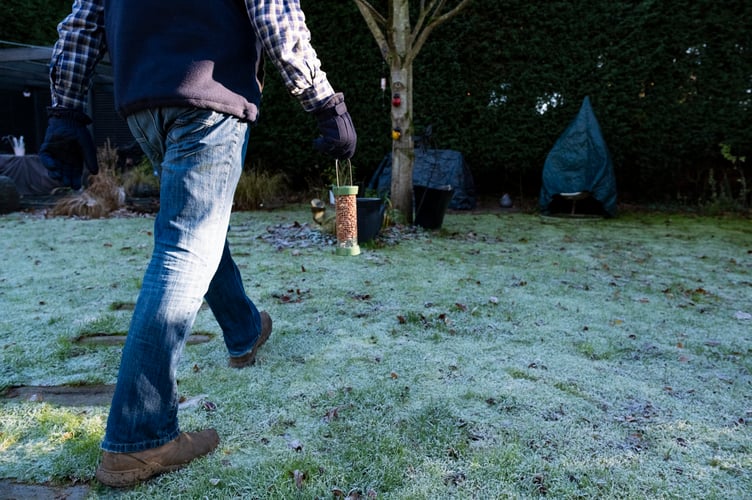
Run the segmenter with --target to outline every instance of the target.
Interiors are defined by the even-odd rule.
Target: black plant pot
[[[438,229],[442,226],[445,213],[451,201],[454,191],[451,186],[444,186],[437,188],[429,188],[424,186],[414,185],[415,224],[426,229]]]
[[[357,220],[358,244],[373,240],[379,233],[383,223],[384,218],[385,206],[384,201],[380,198],[356,198],[357,208]]]

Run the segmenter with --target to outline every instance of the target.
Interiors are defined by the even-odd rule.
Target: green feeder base
[[[360,249],[359,245],[355,245],[350,247],[337,247],[335,251],[336,255],[351,256],[355,256],[360,254]]]

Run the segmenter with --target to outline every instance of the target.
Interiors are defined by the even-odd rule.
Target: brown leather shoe
[[[229,361],[229,366],[233,368],[243,368],[255,364],[257,350],[269,339],[272,329],[272,320],[269,314],[265,311],[260,311],[261,323],[261,331],[256,343],[251,351],[245,354],[238,356],[230,356]]]
[[[113,487],[123,487],[132,486],[160,474],[180,469],[194,459],[207,454],[214,450],[219,445],[219,436],[213,428],[193,433],[183,432],[175,439],[159,447],[133,453],[115,453],[105,451],[95,474],[96,478],[103,484]]]

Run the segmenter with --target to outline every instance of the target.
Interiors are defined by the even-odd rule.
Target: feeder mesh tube
[[[339,248],[351,248],[357,246],[357,204],[355,195],[341,195],[335,197],[336,201],[336,234]]]

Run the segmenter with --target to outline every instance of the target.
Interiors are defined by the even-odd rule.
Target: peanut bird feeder
[[[356,197],[358,193],[358,185],[353,185],[352,168],[350,160],[347,160],[347,173],[349,176],[349,184],[340,184],[340,176],[339,161],[335,161],[336,185],[331,188],[335,198],[335,223],[337,242],[336,254],[354,256],[360,254],[360,249],[358,244],[357,225],[357,202]]]

